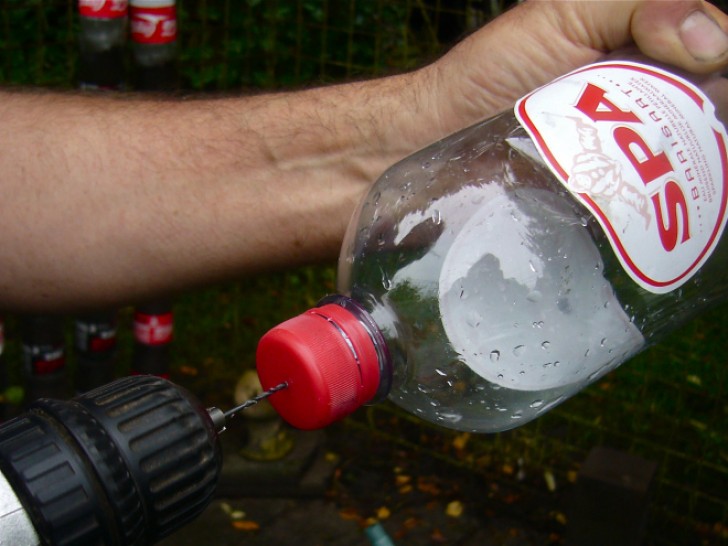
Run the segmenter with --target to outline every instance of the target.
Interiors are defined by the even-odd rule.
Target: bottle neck
[[[366,404],[370,405],[383,401],[391,390],[393,378],[392,358],[383,334],[371,315],[359,302],[341,294],[325,296],[317,304],[317,308],[332,303],[345,309],[353,315],[367,332],[377,355],[379,370],[379,384],[376,395]]]

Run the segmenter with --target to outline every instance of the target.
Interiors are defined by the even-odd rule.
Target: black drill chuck
[[[187,391],[161,378],[149,376],[134,376],[121,379],[67,401],[41,399],[34,403],[26,413],[0,426],[0,468],[35,527],[40,543],[48,546],[73,545],[102,545],[117,546],[153,544],[187,523],[201,513],[213,497],[222,462],[218,433],[222,425]]]

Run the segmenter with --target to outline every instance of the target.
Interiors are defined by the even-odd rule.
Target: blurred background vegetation
[[[654,461],[659,465],[649,522],[649,545],[718,544],[728,540],[728,325],[725,319],[728,308],[721,306],[690,324],[537,421],[510,432],[486,436],[463,435],[423,424],[386,403],[361,411],[341,425],[344,429],[361,430],[414,453],[435,457],[446,468],[466,469],[492,484],[504,484],[548,506],[552,495],[572,484],[580,463],[594,446],[608,445]],[[495,0],[184,0],[179,3],[179,63],[184,90],[212,92],[246,92],[313,85],[387,74],[419,66],[439,55],[457,40],[510,5]],[[335,263],[236,281],[185,294],[176,301],[173,379],[186,385],[209,402],[228,406],[237,377],[253,365],[256,340],[270,327],[315,303],[320,297],[335,290]],[[0,0],[0,82],[9,85],[73,88],[77,58],[77,25],[75,0]],[[121,365],[128,360],[131,346],[127,314],[122,316]],[[18,351],[11,320],[8,335],[7,366],[15,366]]]

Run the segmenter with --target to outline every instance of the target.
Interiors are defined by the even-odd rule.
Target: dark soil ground
[[[234,430],[224,434],[225,467],[220,484],[220,495],[197,520],[163,542],[164,546],[238,545],[269,546],[295,544],[301,546],[343,546],[388,545],[370,541],[366,528],[379,522],[395,545],[526,546],[561,544],[565,517],[560,497],[552,495],[547,499],[522,496],[519,489],[459,470],[423,454],[416,454],[378,438],[352,423],[344,423],[331,428],[324,433],[293,433],[297,447],[287,460],[264,463],[247,460],[239,455],[241,436]]]

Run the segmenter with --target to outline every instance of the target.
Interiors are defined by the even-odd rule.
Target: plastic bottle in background
[[[81,316],[75,319],[74,328],[74,345],[76,352],[77,367],[76,390],[81,393],[86,392],[96,387],[104,385],[112,381],[115,376],[117,345],[117,311],[104,311]]]
[[[5,355],[5,321],[4,317],[0,316],[0,395],[2,398],[0,401],[0,422],[7,418],[9,413],[7,407],[8,402],[5,398],[4,394],[9,385],[9,377]]]
[[[269,398],[284,419],[301,428],[319,428],[363,405],[386,397],[419,417],[450,428],[489,433],[513,428],[543,414],[725,296],[728,285],[728,242],[723,235],[728,197],[728,138],[722,120],[728,119],[728,80],[718,77],[679,76],[643,62],[612,60],[578,70],[524,97],[510,110],[435,143],[389,169],[369,191],[349,225],[339,264],[338,295],[269,331],[260,341],[256,361],[264,390],[285,381],[289,386]]]
[[[83,89],[122,89],[125,84],[125,57],[124,48],[127,40],[128,0],[78,0],[79,24],[79,48],[78,85]]]
[[[171,345],[173,338],[173,316],[172,307],[169,302],[159,301],[135,307],[133,328],[135,341],[134,345],[132,367],[132,374],[146,374],[169,378],[171,353]]]
[[[131,34],[134,65],[134,84],[136,89],[154,91],[174,91],[178,86],[177,47],[177,20],[175,0],[130,0]]]
[[[49,398],[66,399],[71,393],[67,375],[66,362],[64,319],[58,316],[42,315],[31,315],[20,318],[23,366],[26,379],[26,389],[25,404],[29,403],[39,398]]]

